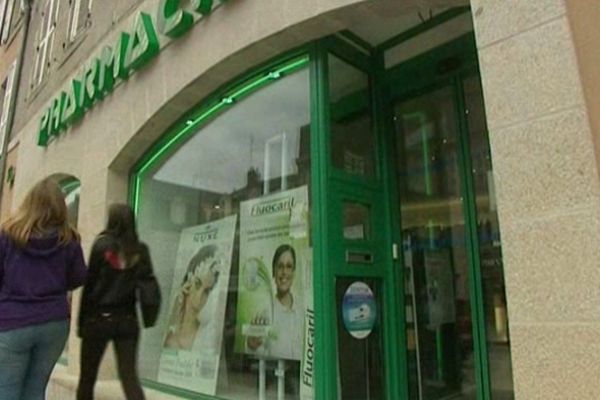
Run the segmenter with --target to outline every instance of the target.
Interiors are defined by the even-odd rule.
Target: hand
[[[209,271],[207,272],[201,276],[201,283],[203,288],[206,289],[212,289],[216,282],[216,279],[217,275],[214,271]]]
[[[262,346],[264,342],[264,338],[260,337],[250,336],[247,339],[247,345],[250,350],[255,351],[261,346]],[[257,314],[251,322],[252,325],[267,325],[269,321],[265,318]]]
[[[249,349],[253,351],[256,351],[263,343],[264,342],[262,338],[258,337],[253,337],[251,336],[247,338],[247,344]]]
[[[182,285],[180,289],[181,294],[183,295],[187,295],[189,292],[193,284],[193,275],[192,275],[188,273],[188,274]]]

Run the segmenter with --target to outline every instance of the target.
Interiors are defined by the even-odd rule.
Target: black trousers
[[[128,318],[124,320],[93,321],[93,325],[99,324],[103,329],[98,329],[96,334],[88,334],[83,336],[81,346],[80,360],[81,370],[77,394],[77,400],[94,400],[94,388],[102,358],[109,342],[113,340],[117,361],[119,378],[127,400],[141,400],[145,399],[137,374],[137,353],[139,334],[139,328],[136,320]]]

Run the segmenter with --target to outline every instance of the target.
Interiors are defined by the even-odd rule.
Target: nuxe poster
[[[158,381],[164,383],[202,393],[215,395],[221,354],[225,308],[227,299],[237,214],[216,221],[184,229],[181,233],[174,271],[174,278],[171,294],[167,328],[163,340],[159,366]]]

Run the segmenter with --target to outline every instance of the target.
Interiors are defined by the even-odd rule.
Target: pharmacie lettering
[[[308,309],[306,311],[306,322],[308,327],[307,329],[306,346],[304,358],[304,363],[302,375],[302,379],[304,384],[310,387],[313,387],[314,365],[314,310]]]
[[[178,37],[184,34],[193,26],[194,20],[194,15],[189,11],[193,11],[201,15],[206,16],[210,14],[212,10],[214,1],[212,0],[190,0],[188,8],[181,8],[182,0],[161,0],[159,4],[157,15],[157,25],[161,34],[174,38]],[[220,1],[225,3],[225,0]]]
[[[51,139],[59,136],[61,132],[81,118],[86,111],[112,91],[119,80],[126,80],[132,72],[143,67],[160,52],[159,33],[172,38],[180,37],[193,26],[196,19],[209,16],[213,8],[214,0],[192,0],[185,2],[178,0],[160,0],[156,15],[156,25],[150,14],[141,11],[135,19],[131,32],[121,32],[113,45],[105,45],[100,51],[72,81],[52,101],[40,119],[38,134],[38,146],[46,147]],[[219,0],[222,4],[227,0]]]
[[[294,198],[287,198],[287,199],[271,201],[266,203],[258,204],[252,207],[251,212],[251,216],[261,216],[267,214],[277,213],[279,212],[291,210],[294,206],[295,200]]]

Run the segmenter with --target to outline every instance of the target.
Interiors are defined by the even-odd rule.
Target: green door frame
[[[313,126],[316,138],[313,142],[313,192],[314,225],[322,235],[315,242],[315,259],[322,260],[318,264],[318,277],[315,281],[315,296],[317,336],[316,374],[317,378],[316,399],[334,399],[339,397],[337,339],[339,333],[337,322],[341,311],[337,309],[335,288],[337,278],[376,278],[381,282],[382,334],[385,399],[407,398],[407,387],[405,365],[405,333],[400,323],[404,315],[404,308],[400,301],[400,284],[403,280],[400,260],[394,260],[392,253],[392,236],[393,226],[389,224],[390,216],[389,190],[391,186],[385,183],[389,178],[389,156],[382,150],[387,148],[387,136],[384,131],[385,120],[381,108],[384,104],[381,100],[382,83],[379,78],[383,69],[383,60],[338,38],[330,37],[317,43],[312,75],[315,86],[312,92],[314,112]],[[328,54],[334,55],[368,75],[370,79],[369,99],[372,105],[373,130],[375,137],[375,173],[372,179],[351,175],[333,167],[331,163],[329,81]],[[344,199],[373,205],[373,230],[380,236],[360,243],[350,242],[342,238],[341,219],[341,203]],[[375,257],[380,257],[379,262],[370,267],[351,265],[343,260],[343,251],[348,248],[374,249]]]
[[[465,116],[466,108],[463,86],[464,79],[479,75],[477,55],[474,35],[470,33],[465,35],[385,71],[385,87],[390,89],[384,95],[388,105],[397,100],[408,100],[433,91],[442,87],[453,87],[459,147],[458,159],[461,181],[461,191],[464,199],[463,210],[465,217],[465,232],[469,271],[469,285],[474,345],[477,399],[491,400],[491,391],[481,270],[479,236],[477,224],[477,211],[474,179],[472,169],[468,122]],[[400,221],[400,209],[391,209],[392,221]],[[399,227],[395,232],[394,241],[401,240]],[[396,204],[401,200],[395,195],[390,202]],[[393,136],[393,127],[388,125],[389,136]],[[391,122],[391,110],[387,107],[388,118]],[[395,176],[388,184],[395,186]],[[395,148],[395,142],[388,147]]]

